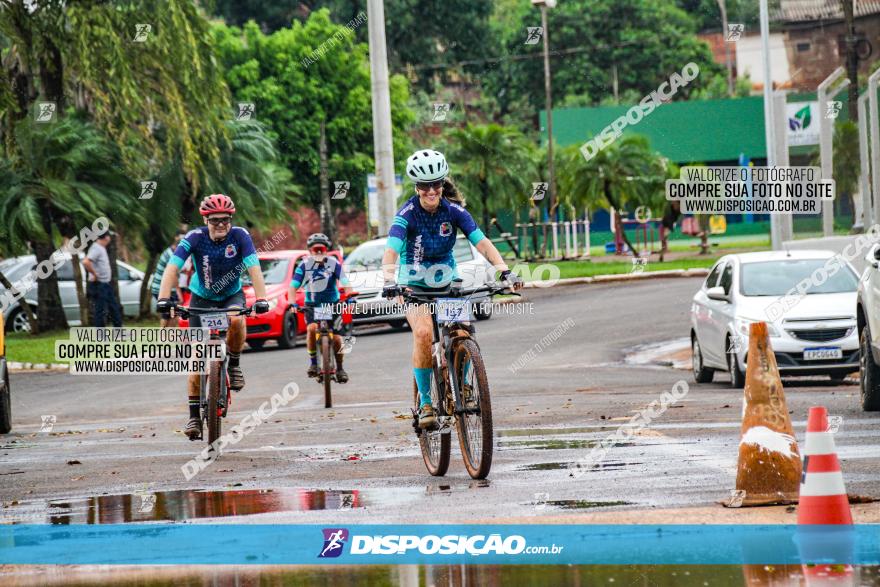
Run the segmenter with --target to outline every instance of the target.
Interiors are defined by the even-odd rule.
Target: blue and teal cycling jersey
[[[246,269],[259,263],[251,237],[247,230],[241,227],[232,227],[225,238],[217,242],[210,238],[207,225],[189,232],[179,244],[170,262],[181,268],[190,254],[193,258],[194,274],[189,286],[192,292],[202,298],[217,301],[222,301],[239,292],[242,287],[240,277]]]
[[[461,206],[442,198],[436,211],[432,213],[422,209],[418,195],[414,195],[398,210],[389,233],[387,247],[400,253],[400,265],[397,278],[398,284],[437,287],[443,286],[458,276],[453,251],[458,230],[462,231],[471,243],[475,245],[485,237],[470,214]]]
[[[290,286],[296,289],[304,285],[305,293],[305,304],[309,306],[338,302],[340,298],[339,291],[339,285],[348,285],[341,263],[334,257],[329,255],[324,257],[323,261],[319,262],[312,256],[306,256],[295,270]]]

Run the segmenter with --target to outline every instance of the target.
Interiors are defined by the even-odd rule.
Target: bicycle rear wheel
[[[460,447],[466,469],[473,479],[484,479],[490,471],[493,454],[493,426],[489,388],[483,360],[475,341],[467,339],[458,343],[454,353],[452,375],[461,394],[465,412],[456,414]],[[468,394],[465,389],[466,385],[471,388]]]
[[[209,445],[214,443],[221,435],[221,425],[220,404],[219,399],[221,396],[221,361],[211,361],[207,381],[207,400],[206,415],[208,434],[208,441]]]
[[[450,463],[451,445],[451,437],[449,433],[443,434],[438,430],[429,430],[425,429],[418,432],[419,443],[425,465],[429,473],[433,476],[443,476],[447,471]],[[431,392],[433,405],[437,408],[440,404],[439,395],[437,387],[436,378],[432,376]],[[413,380],[414,405],[417,412],[420,405],[420,396],[415,378]]]
[[[323,334],[321,338],[322,370],[325,401],[325,408],[332,408],[331,384],[333,365],[333,360],[330,351],[330,346],[329,335]]]

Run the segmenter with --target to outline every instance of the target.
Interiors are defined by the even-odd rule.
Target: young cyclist
[[[242,309],[246,304],[240,277],[246,268],[253,284],[256,298],[253,308],[258,315],[269,311],[264,281],[253,242],[246,229],[231,224],[236,209],[231,198],[222,194],[214,194],[204,198],[200,206],[200,213],[204,218],[205,226],[190,231],[179,244],[162,277],[157,305],[161,317],[169,318],[177,303],[169,297],[172,290],[178,283],[178,272],[188,258],[192,258],[194,272],[189,286],[191,291],[190,308],[209,309]],[[228,373],[230,390],[238,391],[244,387],[244,379],[240,364],[240,354],[245,342],[246,332],[244,316],[230,316],[226,342],[229,359]],[[188,393],[190,418],[183,432],[193,441],[202,437],[202,424],[200,416],[199,374],[191,373],[188,382]],[[190,327],[200,327],[200,316],[194,313],[190,317]]]
[[[341,264],[336,258],[326,254],[331,245],[329,238],[321,232],[308,236],[307,244],[310,254],[304,258],[295,271],[288,292],[288,299],[292,304],[297,289],[304,286],[305,294],[305,305],[304,312],[308,326],[307,339],[307,347],[309,358],[308,377],[317,377],[319,370],[317,362],[317,335],[318,325],[314,319],[314,307],[329,304],[333,310],[333,324],[341,311],[339,306],[340,292],[346,292],[348,283]],[[333,336],[333,341],[336,364],[336,380],[340,383],[346,383],[349,377],[343,368],[342,336]]]
[[[395,297],[402,286],[423,291],[443,291],[456,276],[456,263],[452,252],[459,229],[479,251],[499,271],[501,280],[506,286],[516,289],[522,288],[522,280],[511,271],[494,245],[479,228],[470,214],[464,209],[462,200],[455,186],[448,177],[449,167],[443,154],[433,150],[419,150],[407,159],[406,174],[415,184],[415,193],[397,212],[392,225],[382,263],[385,283],[382,294],[386,297]],[[413,335],[412,366],[420,397],[419,426],[424,429],[434,425],[435,419],[430,394],[432,371],[431,348],[433,333],[431,316],[417,308],[408,308],[406,313]],[[399,259],[401,263],[396,277],[394,271]]]

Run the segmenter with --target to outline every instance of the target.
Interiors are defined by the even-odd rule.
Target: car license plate
[[[316,306],[314,309],[314,320],[332,320],[332,311],[331,307],[326,305]]]
[[[227,313],[213,313],[211,314],[205,314],[201,316],[201,326],[205,328],[216,329],[227,329],[229,324]]]
[[[838,347],[819,347],[817,348],[808,348],[804,350],[804,360],[817,360],[838,359],[842,359],[842,348]]]
[[[442,298],[437,300],[436,310],[437,314],[437,320],[440,322],[467,322],[472,320],[470,308],[470,304],[467,300],[452,298]]]

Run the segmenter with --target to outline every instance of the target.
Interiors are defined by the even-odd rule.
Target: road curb
[[[622,281],[630,281],[659,278],[702,277],[708,275],[709,269],[696,268],[688,269],[665,270],[636,273],[603,275],[592,277],[569,278],[556,280],[546,280],[534,281],[525,283],[524,287],[529,289],[534,288],[546,288],[555,285],[572,285],[596,283],[604,283]]]
[[[58,363],[42,363],[20,362],[7,362],[7,368],[11,371],[58,371],[62,370],[67,372],[70,368],[68,364]]]

